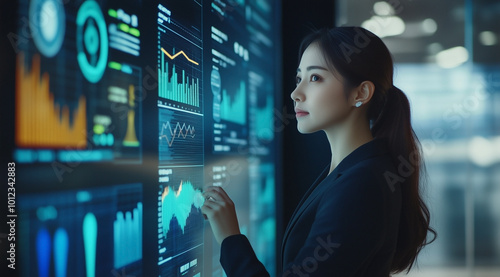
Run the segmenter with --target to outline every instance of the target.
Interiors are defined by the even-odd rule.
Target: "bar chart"
[[[201,13],[201,7],[199,3],[195,1],[181,1],[170,3],[164,6],[161,3],[158,7],[157,44],[158,46],[157,58],[158,84],[158,95],[164,106],[175,107],[175,108],[198,113],[201,113],[203,88],[202,73],[202,52],[203,50],[201,40],[201,22],[196,22],[186,21],[187,17],[197,13]]]
[[[49,74],[45,72],[41,72],[41,60],[39,55],[34,55],[31,62],[31,69],[29,70],[23,66],[18,66],[16,74],[16,119],[18,127],[16,130],[16,144],[25,147],[45,147],[58,148],[71,147],[79,149],[86,147],[86,132],[87,128],[86,115],[86,100],[84,96],[80,96],[78,102],[58,103],[55,100],[53,95],[50,91],[50,84],[51,80]],[[18,64],[24,65],[24,54],[18,55]]]
[[[20,276],[40,276],[44,277],[83,276],[89,277],[108,276],[111,270],[125,270],[135,276],[142,276],[142,241],[143,227],[142,184],[118,184],[110,187],[79,190],[73,190],[32,195],[23,197],[19,203],[19,212],[20,224],[24,227],[19,231],[20,249],[33,245],[35,251],[23,251],[21,262],[22,271]]]
[[[191,77],[191,78],[187,75],[185,70],[181,69],[180,75],[176,70],[176,64],[171,65],[172,68],[169,73],[169,65],[168,61],[165,61],[165,57],[173,60],[181,54],[185,57],[187,61],[195,66],[199,64],[191,59],[182,51],[172,55],[168,53],[165,49],[161,48],[162,51],[160,68],[158,69],[159,83],[158,93],[160,97],[196,107],[200,107],[200,82],[199,78]]]

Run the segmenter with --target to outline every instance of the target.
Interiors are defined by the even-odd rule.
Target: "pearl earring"
[[[363,102],[359,101],[355,103],[355,107],[357,107],[357,108],[361,106],[363,104],[361,103]]]

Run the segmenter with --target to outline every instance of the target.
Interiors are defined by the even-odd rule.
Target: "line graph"
[[[183,50],[173,55],[169,54],[162,46],[161,50],[164,54],[172,60],[174,60],[177,56],[182,55],[190,62],[196,65],[199,65],[199,63],[191,59],[187,56]]]
[[[203,164],[203,123],[202,116],[197,114],[192,114],[168,108],[159,108],[159,124],[158,128],[159,134],[159,160],[161,165],[199,165]]]
[[[181,1],[175,2],[169,1],[169,5],[163,6],[162,4],[158,5],[157,46],[158,95],[162,105],[199,113],[202,113],[203,101],[203,59],[201,27],[201,20],[198,22],[192,22],[193,15],[197,13],[201,16],[201,10],[200,5],[192,1]]]
[[[176,68],[176,64],[173,64],[171,70],[169,70],[169,63],[165,61],[165,56],[173,59],[181,54],[183,54],[190,63],[198,64],[192,60],[182,51],[172,56],[162,48],[162,50],[165,55],[161,55],[161,63],[158,68],[159,83],[158,92],[160,97],[196,107],[200,107],[200,80],[197,76],[201,75],[198,71],[188,70],[189,75],[186,74],[185,66],[180,66],[182,72],[178,75]]]
[[[160,132],[159,140],[162,141],[162,139],[166,140],[168,145],[168,146],[172,147],[173,144],[176,138],[181,138],[181,137],[185,139],[189,137],[194,139],[195,135],[195,127],[190,125],[185,124],[187,123],[182,123],[182,127],[180,123],[178,121],[173,129],[170,122],[170,120],[162,125],[162,128]]]

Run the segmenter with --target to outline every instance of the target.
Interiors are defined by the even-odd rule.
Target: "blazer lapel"
[[[341,175],[344,170],[349,168],[361,161],[371,157],[388,153],[387,144],[387,140],[376,138],[356,149],[341,161],[332,173],[328,176],[329,166],[325,169],[309,189],[301,200],[292,216],[284,234],[281,252],[282,264],[283,266],[284,249],[289,235],[291,231],[297,223],[298,220],[303,213],[314,200],[317,197],[321,194],[321,190],[322,184],[330,184],[336,180]]]
[[[285,231],[283,238],[281,253],[282,257],[284,257],[284,247],[288,238],[289,233],[293,228],[302,214],[307,208],[314,200],[314,199],[320,195],[319,190],[317,190],[325,180],[329,178],[328,183],[330,183],[335,180],[340,176],[340,173],[335,170],[330,174],[332,175],[327,175],[329,170],[329,165],[326,168],[309,189],[299,203],[293,214]]]

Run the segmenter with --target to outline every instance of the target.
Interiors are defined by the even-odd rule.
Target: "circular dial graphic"
[[[98,82],[102,77],[106,68],[108,53],[108,38],[105,20],[99,5],[94,1],[86,1],[81,6],[76,17],[77,31],[77,59],[82,72],[85,77],[89,82],[94,83]]]

